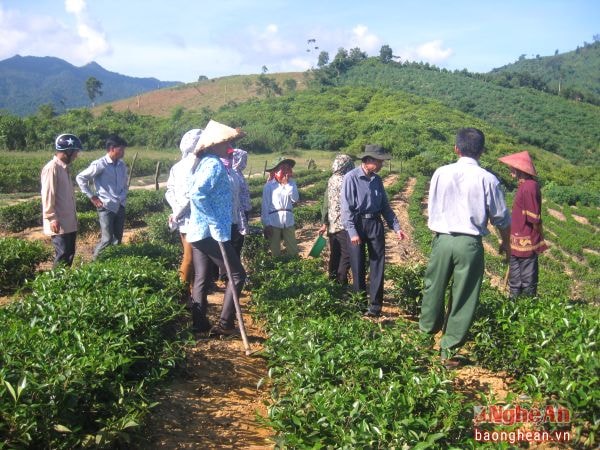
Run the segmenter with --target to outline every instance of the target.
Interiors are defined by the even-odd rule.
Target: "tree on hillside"
[[[89,77],[86,81],[86,87],[87,93],[93,107],[95,105],[94,102],[96,97],[102,95],[102,84],[99,80],[94,77]]]
[[[380,54],[379,58],[382,63],[388,63],[392,61],[393,57],[393,53],[392,48],[388,45],[387,44],[382,46],[380,50]]]
[[[295,91],[297,87],[297,82],[295,79],[287,78],[289,79],[285,79],[283,83],[287,91],[290,92]]]
[[[353,64],[359,62],[359,61],[367,59],[368,56],[366,52],[361,51],[361,49],[357,47],[350,49],[349,55],[349,59],[351,64]]]
[[[329,63],[329,53],[325,51],[321,51],[318,57],[317,67],[321,68],[325,66]]]
[[[331,64],[332,69],[334,69],[338,77],[343,73],[349,68],[350,64],[348,53],[344,48],[339,48],[338,51]]]
[[[282,95],[282,90],[274,78],[266,76],[268,69],[265,65],[262,68],[262,73],[258,77],[257,82],[256,80],[257,91],[259,95],[265,95],[266,97],[270,97],[276,95]]]

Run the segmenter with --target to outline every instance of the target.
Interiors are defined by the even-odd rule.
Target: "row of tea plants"
[[[537,297],[509,300],[506,294],[491,286],[487,278],[491,275],[503,276],[506,266],[501,257],[492,255],[487,252],[486,257],[486,277],[475,322],[471,330],[472,343],[469,347],[477,362],[488,369],[505,372],[515,379],[513,387],[515,391],[527,393],[536,403],[559,403],[572,411],[571,421],[579,443],[586,446],[593,446],[598,443],[597,435],[600,424],[600,416],[597,406],[600,402],[600,392],[598,388],[600,369],[598,342],[600,311],[595,303],[599,287],[593,285],[593,268],[586,266],[576,267],[574,273],[581,274],[584,288],[580,291],[589,295],[582,300],[572,298],[573,276],[566,268],[565,261],[543,254],[540,258],[540,281]],[[416,283],[425,267],[416,265],[387,271],[395,284],[393,292],[402,297],[398,302],[409,314],[417,316],[421,301],[420,290],[407,290],[406,281]],[[409,209],[411,222],[417,231],[414,235],[424,249],[429,251],[431,232],[427,231],[422,202],[427,188],[426,180],[420,179],[417,184]],[[565,225],[568,230],[560,230],[563,235],[574,236],[580,230],[573,221],[566,224],[548,220],[547,229],[550,233]],[[560,246],[560,254],[573,254],[570,240],[553,243]],[[497,246],[497,238],[493,235],[485,239],[493,246]],[[598,240],[586,238],[588,245]],[[588,232],[587,227],[583,227],[586,237]]]
[[[253,311],[264,320],[269,336],[265,346],[273,398],[266,421],[277,433],[277,444],[283,448],[423,448],[471,448],[470,432],[472,413],[469,402],[454,389],[449,375],[439,363],[430,338],[419,331],[415,323],[406,320],[382,325],[362,319],[363,302],[329,281],[321,268],[319,260],[297,260],[279,263],[264,259],[258,273],[251,275],[254,283],[252,295]]]
[[[180,301],[185,291],[174,269],[163,264],[163,260],[113,254],[112,260],[94,262],[75,269],[59,269],[41,274],[24,288],[25,295],[0,310],[0,399],[0,447],[65,448],[125,446],[153,406],[149,396],[152,390],[183,359],[187,332],[178,324],[185,313]]]

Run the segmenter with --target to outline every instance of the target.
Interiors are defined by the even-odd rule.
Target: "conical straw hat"
[[[215,145],[236,140],[245,136],[245,134],[241,129],[237,128],[235,129],[220,123],[213,120],[210,120],[196,144],[194,152],[196,155],[205,150]]]
[[[499,162],[500,161],[506,164],[511,167],[533,176],[537,178],[537,173],[530,156],[526,150],[522,152],[516,153],[499,158]]]

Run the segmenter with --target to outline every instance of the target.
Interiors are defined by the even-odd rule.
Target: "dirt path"
[[[269,399],[266,361],[255,353],[249,356],[245,355],[242,341],[238,338],[217,339],[201,338],[188,352],[187,366],[182,374],[176,377],[171,384],[162,390],[160,397],[156,399],[160,404],[154,411],[148,428],[149,434],[146,448],[167,449],[270,449],[274,447],[269,441],[272,431],[258,424],[257,417],[266,415],[266,403]],[[249,313],[243,315],[252,352],[259,352],[266,337],[258,324],[254,323]],[[209,315],[212,323],[216,323],[222,302],[223,290],[209,296]],[[247,303],[249,297],[243,296],[242,305]]]

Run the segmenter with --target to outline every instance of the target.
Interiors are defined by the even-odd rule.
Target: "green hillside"
[[[284,97],[248,102],[234,107],[221,110],[216,116],[217,120],[244,128],[249,135],[239,145],[254,152],[275,151],[289,151],[295,149],[325,149],[356,154],[366,143],[377,142],[389,148],[399,160],[410,160],[414,169],[428,175],[439,165],[454,159],[453,147],[456,132],[460,127],[473,126],[485,131],[487,152],[482,159],[484,165],[500,174],[509,175],[503,165],[497,162],[498,156],[524,149],[530,151],[535,159],[542,181],[549,181],[566,186],[586,180],[600,190],[600,179],[594,167],[575,166],[559,156],[534,146],[521,144],[511,135],[481,119],[448,107],[440,102],[397,91],[346,86],[321,90],[308,90]]]
[[[451,72],[426,65],[413,64],[405,65],[394,63],[383,64],[373,57],[354,65],[333,80],[335,84],[353,86],[365,86],[393,89],[439,100],[446,105],[477,117],[513,136],[519,143],[534,145],[562,156],[574,162],[590,164],[600,164],[600,107],[581,102],[572,101],[529,88],[506,88],[491,82],[487,82],[475,75]]]
[[[491,79],[508,86],[524,83],[539,83],[538,88],[569,98],[600,105],[600,40],[590,44],[585,44],[573,51],[552,56],[529,59],[522,57],[516,62],[493,70],[489,75]]]

